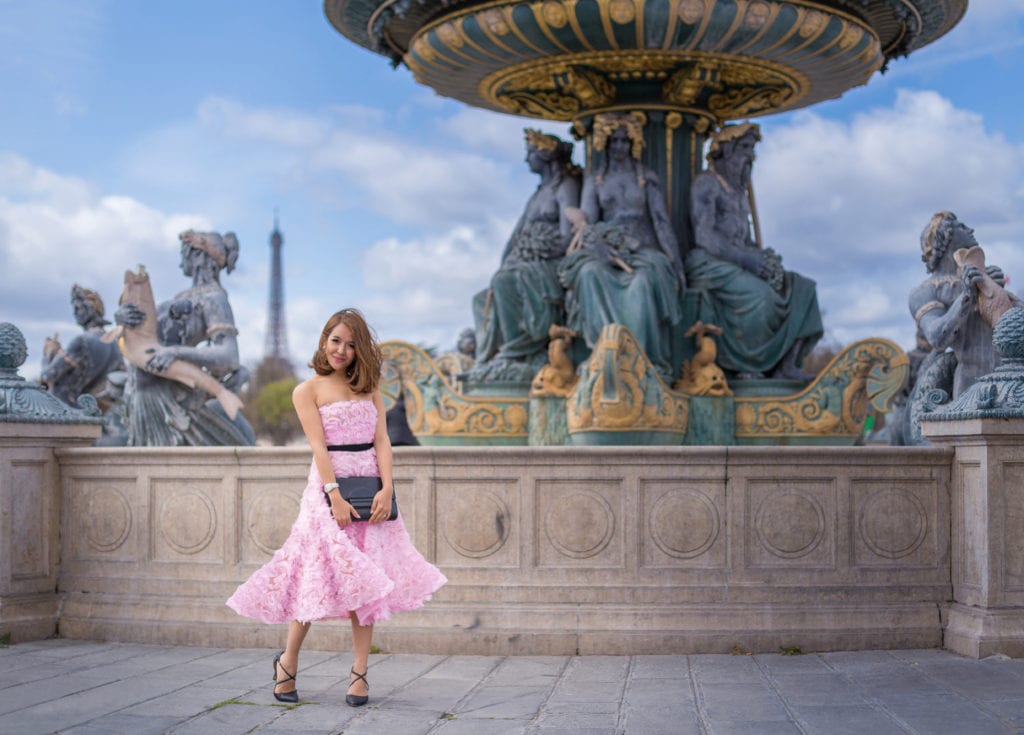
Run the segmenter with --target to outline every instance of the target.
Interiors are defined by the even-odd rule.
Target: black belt
[[[329,451],[339,451],[352,452],[365,451],[374,448],[374,444],[372,443],[356,444],[332,445],[327,445],[326,448]]]

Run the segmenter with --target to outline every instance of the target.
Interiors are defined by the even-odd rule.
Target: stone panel
[[[657,567],[716,569],[725,567],[727,545],[725,535],[725,485],[720,482],[695,483],[682,481],[642,480],[640,489],[643,527],[640,537],[642,546],[642,566]]]
[[[851,481],[853,558],[856,566],[875,566],[898,567],[902,569],[936,567],[939,550],[936,532],[938,512],[937,484],[932,481],[894,478],[886,482],[876,480],[858,479]]]
[[[244,480],[242,490],[242,531],[240,535],[240,558],[243,563],[262,564],[269,561],[274,552],[283,545],[299,512],[302,490],[294,490],[295,485],[277,480]]]
[[[519,536],[517,525],[520,514],[518,505],[519,481],[514,478],[465,479],[445,478],[437,481],[435,496],[437,533],[437,563],[441,566],[477,568],[483,565],[489,568],[514,568],[519,566]]]
[[[1008,532],[1003,535],[1004,591],[1024,592],[1024,538],[1016,529],[1024,529],[1024,464],[1016,462],[1004,462],[1003,467],[1003,486],[1005,490],[1004,524]]]
[[[12,580],[46,579],[50,573],[50,512],[53,494],[46,482],[46,461],[15,461],[11,463],[12,497],[12,530],[13,544],[11,550],[10,572]]]
[[[563,567],[620,568],[624,567],[623,518],[624,494],[620,480],[540,480],[535,484],[535,557],[539,567]],[[630,503],[632,517],[636,516],[636,503]]]
[[[958,462],[956,466],[953,493],[953,503],[957,510],[952,514],[955,521],[953,532],[954,556],[958,560],[953,569],[953,587],[959,590],[956,596],[958,600],[970,601],[963,594],[980,594],[985,586],[985,555],[978,546],[985,542],[984,530],[988,526],[983,521],[987,514],[987,500],[984,495],[980,462]]]
[[[151,484],[151,547],[153,560],[159,562],[224,563],[224,544],[214,542],[224,532],[215,499],[223,496],[221,482],[204,478],[183,478],[154,479]]]
[[[834,570],[836,563],[837,500],[836,481],[831,478],[816,479],[752,479],[746,483],[746,532],[745,545],[747,566],[754,567]]]
[[[137,544],[130,542],[137,530],[136,513],[133,509],[136,486],[135,481],[125,481],[90,479],[80,479],[73,482],[69,488],[69,500],[67,504],[70,516],[67,520],[75,559],[103,561],[137,561]]]

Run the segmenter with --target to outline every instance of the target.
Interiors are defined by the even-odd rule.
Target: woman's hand
[[[391,512],[393,493],[393,487],[388,486],[383,488],[375,494],[371,508],[370,523],[377,523],[388,520]]]
[[[353,523],[353,519],[359,517],[353,506],[343,499],[338,491],[335,490],[328,496],[331,503],[331,513],[335,520],[342,529]]]

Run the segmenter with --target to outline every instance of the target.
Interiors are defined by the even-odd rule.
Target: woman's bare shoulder
[[[306,401],[311,400],[315,403],[318,385],[322,376],[317,375],[300,382],[293,390],[292,396],[294,400],[302,400]]]

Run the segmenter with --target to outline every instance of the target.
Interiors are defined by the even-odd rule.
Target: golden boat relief
[[[480,397],[462,395],[453,385],[448,375],[429,354],[415,345],[398,340],[381,343],[385,363],[381,390],[388,410],[400,397],[404,398],[408,425],[417,438],[423,445],[488,445],[492,444],[525,445],[528,440],[529,398],[512,396]]]
[[[861,434],[870,409],[880,412],[888,411],[896,395],[902,390],[909,376],[909,358],[894,342],[880,338],[871,338],[853,343],[840,352],[804,390],[789,396],[759,397],[739,397],[735,399],[736,437],[739,443],[779,444],[809,439],[830,440],[839,443],[855,440]]]
[[[889,340],[874,338],[853,343],[838,354],[806,388],[790,395],[728,397],[735,404],[736,444],[850,444],[861,435],[869,411],[886,412],[908,378],[910,361],[901,349]],[[683,445],[687,435],[690,395],[668,385],[658,374],[632,334],[620,324],[606,325],[589,358],[577,368],[579,380],[564,401],[570,442],[581,445]],[[523,445],[529,441],[529,398],[517,396],[470,396],[461,394],[444,368],[422,349],[406,342],[390,341],[382,344],[385,360],[382,391],[389,410],[400,397],[404,397],[409,426],[420,442],[426,445]]]

